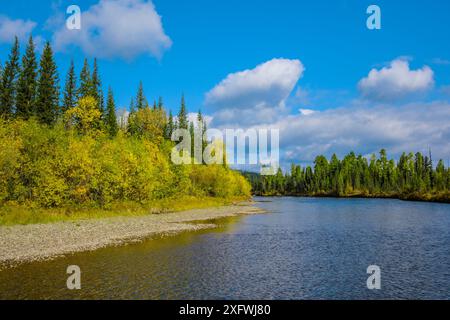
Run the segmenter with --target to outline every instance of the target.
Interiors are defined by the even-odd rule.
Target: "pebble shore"
[[[181,232],[208,229],[216,227],[210,220],[243,215],[264,213],[264,211],[256,207],[251,203],[243,203],[235,205],[215,208],[191,210],[182,212],[161,214],[151,214],[147,216],[133,217],[118,217],[94,220],[83,220],[79,221],[5,227],[0,227],[0,270],[9,267],[22,263],[50,259],[72,253],[95,250],[104,247],[121,245],[133,242],[138,242],[156,236],[174,235]]]

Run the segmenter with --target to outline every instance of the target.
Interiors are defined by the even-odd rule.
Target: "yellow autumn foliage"
[[[52,127],[40,124],[33,120],[0,121],[0,205],[15,204],[39,208],[90,207],[108,208],[122,202],[132,202],[146,206],[158,200],[210,196],[224,198],[250,196],[250,185],[240,174],[220,165],[187,165],[176,166],[170,160],[170,151],[173,145],[162,138],[163,131],[156,131],[152,134],[147,133],[155,128],[145,129],[141,136],[131,136],[121,131],[113,138],[96,128],[97,115],[90,100],[80,100],[78,106],[67,113],[63,120]],[[149,120],[146,124],[155,122]]]

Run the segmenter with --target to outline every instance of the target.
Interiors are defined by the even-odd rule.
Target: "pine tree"
[[[132,98],[130,102],[129,113],[127,121],[127,132],[132,135],[133,135],[137,132],[136,127],[134,121],[136,110],[134,99]]]
[[[201,130],[200,135],[201,133],[202,139],[202,152],[207,146],[207,141],[205,137],[205,136],[207,129],[207,125],[202,113],[200,109],[197,116],[197,119],[198,125]]]
[[[145,108],[148,105],[144,92],[142,80],[139,85],[139,86],[136,98],[136,106],[138,110]]]
[[[135,108],[135,103],[133,97],[130,102],[130,108],[129,106],[130,114],[131,114],[135,113],[136,109]]]
[[[100,111],[103,116],[104,113],[104,108],[103,93],[101,87],[101,81],[98,68],[97,60],[98,59],[94,58],[94,63],[92,77],[92,91],[91,96],[93,96],[96,100],[98,104]]]
[[[20,66],[19,65],[19,56],[20,52],[18,38],[15,36],[15,40],[9,56],[9,59],[6,63],[4,68],[1,86],[0,107],[0,115],[6,118],[11,117],[15,106],[15,102],[17,79]]]
[[[63,104],[62,111],[65,112],[75,107],[77,102],[76,85],[76,81],[77,81],[75,73],[75,69],[73,60],[72,59],[71,64],[69,70],[67,74],[64,92]]]
[[[58,78],[57,67],[53,56],[53,52],[49,42],[47,42],[44,49],[40,62],[39,76],[38,83],[37,94],[36,111],[38,119],[43,123],[48,124],[52,124],[55,120],[59,112],[59,95]]]
[[[183,94],[181,101],[181,107],[178,116],[178,122],[177,127],[181,129],[188,129],[189,125],[187,116],[187,112],[186,108],[184,95]]]
[[[106,125],[110,136],[114,136],[116,135],[118,131],[118,127],[116,113],[115,103],[112,89],[110,88],[109,87],[108,94],[106,110]]]
[[[171,140],[172,134],[175,128],[173,116],[172,111],[170,111],[169,114],[168,121],[165,130],[165,137],[167,140]]]
[[[78,90],[78,99],[86,97],[92,95],[93,91],[94,91],[93,86],[93,82],[91,76],[89,64],[87,58],[86,60],[85,58],[84,63],[82,70],[80,74],[80,86]]]
[[[163,98],[161,97],[159,97],[158,104],[158,108],[161,112],[164,108]]]
[[[2,88],[3,76],[3,66],[0,60],[0,97],[2,96],[3,92]]]
[[[27,119],[35,113],[36,92],[37,86],[37,64],[35,50],[35,46],[31,35],[26,49],[26,52],[22,59],[22,66],[18,81],[17,89],[16,110],[16,116],[21,117]]]

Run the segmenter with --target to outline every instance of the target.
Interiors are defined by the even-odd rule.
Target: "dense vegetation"
[[[372,154],[370,159],[350,153],[341,160],[334,154],[330,160],[323,156],[319,156],[315,159],[313,167],[309,166],[303,168],[297,165],[292,165],[290,173],[284,175],[281,168],[275,176],[262,176],[251,174],[247,174],[252,184],[254,193],[258,195],[336,196],[349,197],[353,196],[372,197],[396,197],[404,199],[427,200],[450,202],[450,169],[445,167],[442,159],[434,167],[431,154],[424,156],[420,153],[401,155],[398,162],[388,159],[385,150],[381,150],[379,158]]]
[[[86,59],[78,80],[73,61],[68,72],[62,94],[59,85],[59,77],[50,44],[46,44],[38,64],[33,40],[31,37],[20,63],[19,43],[16,39],[8,59],[1,71],[0,84],[0,203],[3,209],[21,205],[32,208],[110,208],[128,202],[149,207],[163,200],[201,199],[211,197],[230,199],[250,196],[250,184],[238,173],[222,165],[208,166],[204,165],[176,166],[170,160],[170,152],[175,143],[169,140],[174,128],[193,128],[204,121],[199,112],[197,124],[189,123],[184,98],[176,122],[172,114],[167,116],[162,99],[149,106],[141,82],[136,96],[132,101],[129,114],[117,118],[113,91],[110,87],[105,98],[102,89],[102,84],[96,59],[92,71]]]

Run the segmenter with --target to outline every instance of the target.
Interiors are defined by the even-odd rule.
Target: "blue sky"
[[[31,32],[36,37],[52,41],[57,51],[56,56],[63,80],[70,59],[74,58],[79,71],[84,57],[98,56],[104,86],[112,85],[118,104],[124,107],[135,93],[138,83],[142,79],[149,101],[163,96],[168,107],[177,112],[181,94],[185,93],[190,111],[195,112],[200,108],[213,119],[212,123],[219,127],[279,126],[281,130],[284,161],[310,161],[315,153],[342,154],[352,150],[365,155],[385,146],[396,157],[400,151],[424,151],[431,145],[442,158],[449,157],[450,90],[450,2],[445,0],[427,1],[367,1],[363,0],[267,1],[153,0],[154,8],[145,0],[123,0],[100,1],[38,1],[16,0],[3,3],[0,10],[0,60],[6,60],[11,34],[2,29],[2,22],[21,20],[15,26],[25,35]],[[64,32],[65,9],[72,4],[80,5],[83,14],[89,15],[85,24],[110,30],[102,45],[88,38],[75,40]],[[100,12],[114,2],[130,7],[143,5],[142,10],[129,10],[131,22],[121,25],[113,14],[106,17]],[[382,13],[382,30],[366,29],[366,9],[371,4],[378,4]],[[126,33],[140,37],[148,46],[136,45]],[[248,78],[238,72],[256,70],[259,65],[261,70]],[[139,31],[138,21],[153,22]],[[24,26],[28,20],[34,27]],[[236,75],[223,83],[228,75]],[[374,75],[368,76],[372,69],[376,71]],[[376,135],[376,127],[383,133]],[[92,22],[97,16],[101,22]]]

